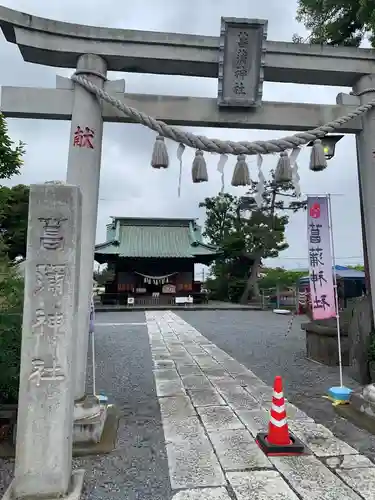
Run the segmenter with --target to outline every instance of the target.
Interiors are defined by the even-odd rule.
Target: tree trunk
[[[240,300],[241,304],[245,305],[247,304],[250,291],[253,289],[255,296],[259,297],[259,288],[255,285],[257,285],[257,278],[258,272],[261,262],[261,255],[257,254],[255,257],[245,288]]]
[[[250,291],[253,289],[255,297],[259,298],[259,288],[257,285],[257,280],[258,270],[261,264],[263,251],[258,251],[255,255],[254,261],[251,270],[250,276],[249,276],[243,293],[239,302],[244,305],[247,304]],[[275,204],[277,192],[276,187],[272,193],[270,205],[270,216],[273,218],[275,210]],[[273,227],[273,221],[272,223],[272,229]]]

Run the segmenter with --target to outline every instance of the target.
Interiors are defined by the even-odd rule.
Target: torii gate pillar
[[[92,296],[94,254],[98,206],[98,202],[103,131],[103,122],[101,105],[99,100],[76,83],[74,90],[67,173],[67,184],[80,186],[82,196],[82,220],[81,253],[78,305],[78,314],[76,348],[75,415],[75,419],[79,419],[89,416],[93,411],[92,405],[84,404],[85,392],[88,343],[90,301]],[[79,57],[77,65],[77,73],[82,74],[96,85],[103,89],[107,70],[107,65],[103,58],[92,54],[86,54]],[[94,401],[95,412],[99,411],[99,403]]]
[[[362,116],[362,130],[358,132],[356,137],[357,143],[357,147],[359,178],[363,208],[363,218],[366,249],[367,249],[368,271],[371,291],[373,318],[375,310],[375,206],[374,188],[375,184],[375,109],[373,108]],[[358,80],[353,88],[354,92],[359,95],[361,104],[366,104],[375,98],[375,74],[363,76]],[[373,91],[365,91],[368,89],[373,89]]]

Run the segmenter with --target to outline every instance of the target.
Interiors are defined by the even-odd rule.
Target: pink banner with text
[[[329,221],[329,201],[328,197],[308,197],[307,203],[308,217],[308,242],[309,264],[309,273],[311,302],[313,319],[317,320],[330,318],[336,316],[336,309],[334,288],[331,246],[331,239]]]

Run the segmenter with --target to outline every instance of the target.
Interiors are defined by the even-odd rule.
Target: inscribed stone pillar
[[[75,400],[81,400],[85,394],[86,371],[89,333],[89,319],[92,290],[94,255],[98,204],[103,128],[101,105],[98,99],[79,85],[75,83],[70,138],[67,174],[67,183],[80,187],[82,195],[82,220],[81,255],[79,291],[79,299],[77,333],[77,369],[75,385]],[[106,62],[97,55],[88,54],[80,57],[77,64],[77,71],[93,82],[97,86],[103,88],[106,71]]]
[[[14,498],[35,497],[55,498],[66,495],[71,482],[72,470],[72,446],[75,362],[75,324],[78,308],[78,284],[80,253],[81,215],[81,193],[77,186],[51,184],[30,186],[30,196],[25,277],[25,293],[23,321],[20,381],[16,449],[15,478],[12,485]]]
[[[359,180],[362,194],[363,212],[368,259],[369,277],[372,294],[372,308],[373,316],[375,313],[375,199],[374,195],[375,183],[375,109],[373,108],[362,117],[363,130],[357,136],[357,148],[358,158]],[[355,92],[361,94],[365,89],[375,88],[375,75],[368,75],[363,77],[357,82],[353,88]],[[360,95],[360,103],[364,104],[375,98],[375,91],[370,91]]]

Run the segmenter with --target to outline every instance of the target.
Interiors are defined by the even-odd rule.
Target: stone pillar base
[[[94,417],[99,416],[101,410],[100,405],[100,401],[96,396],[92,395],[85,395],[83,398],[74,402],[74,422],[89,418],[93,418]]]
[[[375,384],[369,384],[362,388],[355,391],[351,394],[350,401],[351,405],[358,411],[365,414],[371,418],[375,419]]]
[[[84,475],[85,471],[82,469],[77,469],[72,472],[70,488],[66,496],[58,497],[62,500],[78,500],[80,499],[83,487]],[[1,500],[17,500],[17,498],[14,494],[13,487],[14,489],[14,480],[10,485]],[[43,497],[44,500],[56,500],[56,497],[52,498]],[[34,500],[34,497],[28,497],[28,500]],[[40,497],[35,497],[35,500],[40,500]]]
[[[107,405],[101,404],[103,405],[99,405],[99,412],[92,416],[89,416],[78,420],[74,420],[73,433],[73,443],[96,443],[100,442],[104,427],[105,422],[107,417]]]
[[[111,453],[116,447],[117,434],[119,423],[119,413],[114,405],[102,405],[106,408],[101,412],[100,416],[94,419],[90,422],[88,419],[84,422],[76,422],[74,428],[74,434],[75,440],[73,444],[73,456],[76,457]]]
[[[117,434],[119,423],[119,413],[114,405],[104,405],[106,410],[101,412],[97,418],[93,418],[91,422],[87,419],[85,423],[79,422],[74,426],[74,437],[80,441],[73,440],[73,456],[76,457],[103,454],[107,454],[114,450],[116,446]],[[0,458],[15,458],[15,441],[10,440],[0,441]],[[13,435],[16,436],[16,429]]]

